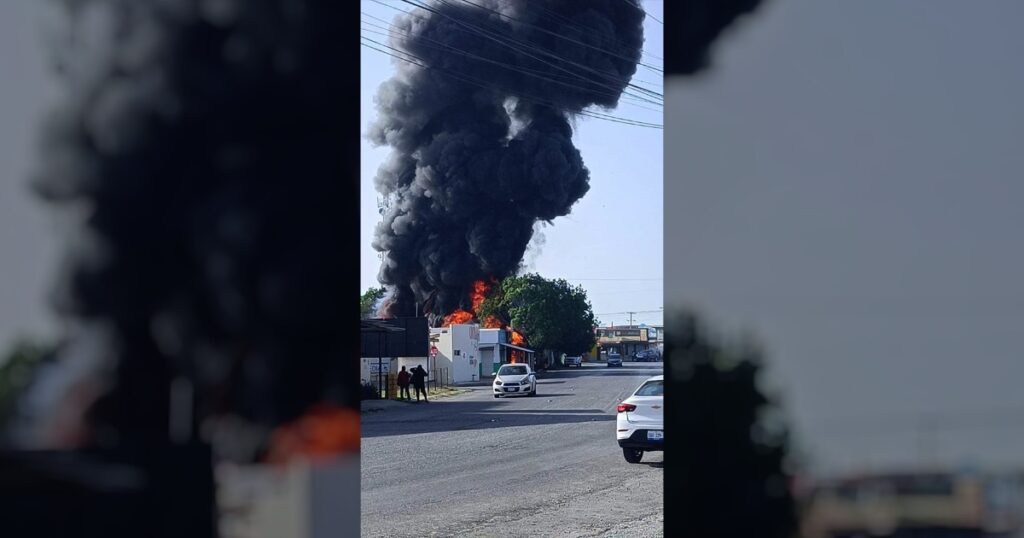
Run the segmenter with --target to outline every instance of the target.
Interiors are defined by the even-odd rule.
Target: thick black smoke
[[[458,308],[466,308],[474,280],[506,277],[517,272],[536,223],[566,215],[589,188],[589,173],[571,139],[573,115],[590,106],[613,108],[635,72],[641,55],[644,13],[633,0],[560,1],[482,0],[475,2],[438,2],[396,20],[390,44],[414,64],[397,61],[398,74],[382,85],[376,98],[380,117],[369,133],[374,142],[391,146],[395,152],[377,173],[377,189],[392,203],[376,233],[374,248],[386,254],[378,278],[392,293],[383,313],[389,317],[431,313],[435,321]]]
[[[311,403],[333,397],[340,405],[354,405],[358,398],[349,381],[331,384],[332,374],[352,356],[337,332],[358,320],[343,279],[350,265],[339,240],[358,223],[343,207],[355,183],[340,145],[347,135],[357,91],[343,65],[353,43],[345,43],[347,8],[335,0],[156,1],[66,0],[74,22],[106,21],[90,29],[102,39],[91,58],[73,43],[67,63],[80,73],[69,81],[73,99],[55,115],[47,131],[36,189],[52,203],[82,210],[83,256],[73,258],[62,303],[63,312],[88,328],[101,327],[111,339],[100,355],[101,398],[88,408],[95,444],[116,443],[126,438],[163,438],[174,425],[170,400],[183,402],[185,435],[205,416],[233,413],[272,427],[301,413]]]
[[[738,19],[753,12],[762,4],[762,0],[674,0],[665,4],[665,22],[669,29],[665,37],[665,75],[693,75],[707,69],[711,63],[710,54],[712,47],[722,33]]]

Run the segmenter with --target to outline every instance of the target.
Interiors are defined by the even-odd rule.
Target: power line
[[[619,315],[638,314],[645,313],[643,314],[652,313],[663,313],[662,308],[657,310],[628,311],[621,312],[603,313],[595,314],[595,316],[604,316]]]
[[[643,101],[655,104],[660,106],[662,103],[646,99],[641,96],[625,91],[620,92],[620,89],[586,78],[578,73],[553,64],[524,51],[521,47],[525,47],[538,53],[608,78],[617,79],[617,75],[613,75],[599,71],[591,67],[574,62],[531,44],[518,40],[512,39],[495,32],[483,29],[478,25],[467,22],[448,15],[437,10],[437,8],[410,0],[399,0],[399,1],[443,17],[454,22],[465,29],[489,39],[556,69],[563,71],[574,77],[593,84],[599,84],[617,93],[622,93]],[[652,90],[633,85],[636,89],[658,100],[663,100],[663,95]],[[380,0],[370,0],[413,17],[420,17],[416,14],[384,3]],[[445,0],[437,0],[446,5],[451,5]],[[632,83],[627,83],[628,88]]]
[[[655,17],[641,7],[637,6],[634,6],[638,9],[645,14],[645,16],[650,18],[656,22],[663,25],[664,23],[660,20]],[[628,1],[630,0],[622,0],[624,1],[628,4],[632,6],[634,5]]]
[[[370,38],[361,36],[361,39],[396,52],[396,54],[362,42],[362,45],[400,60],[428,69],[447,74],[455,79],[487,89],[500,91],[500,89],[467,75],[459,74],[443,68],[427,64],[425,60],[413,54],[379,42]],[[587,110],[582,110],[575,114],[640,127],[663,129],[663,125],[640,121]],[[557,104],[550,101],[525,94],[519,94],[518,97],[524,100],[546,105],[555,108],[559,108]],[[408,56],[409,58],[398,55]]]
[[[496,42],[548,66],[569,74],[585,82],[600,85],[617,93],[621,90],[608,84],[603,84],[588,78],[580,74],[540,58],[525,51],[524,48],[533,50],[538,53],[608,78],[613,78],[613,76],[584,65],[571,61],[530,44],[498,34],[483,29],[478,25],[459,20],[429,5],[418,3],[414,0],[402,0],[403,2],[441,16],[459,25],[467,28],[484,37]],[[656,101],[646,100],[639,96],[633,96],[655,104],[662,104]],[[446,5],[451,5],[445,0],[438,0]]]
[[[471,0],[460,0],[464,3],[472,5],[489,12],[495,13],[502,17],[519,22],[522,24],[548,34],[579,45],[603,52],[611,56],[629,61],[634,60],[603,48],[576,40],[558,33],[521,20],[521,19],[504,14],[498,11],[476,3]],[[662,70],[648,65],[641,62],[636,62],[640,65],[662,72]]]
[[[572,83],[554,79],[544,75],[537,74],[537,71],[480,56],[446,44],[436,40],[420,36],[417,40],[435,43],[439,45],[425,45],[436,50],[449,51],[457,54],[500,66],[515,72],[576,89],[591,91],[593,90]],[[387,33],[366,28],[360,28],[364,32],[392,36],[396,35],[409,36],[408,32],[403,32],[391,27],[384,27],[365,20],[361,22],[374,28],[385,30]],[[655,112],[662,112],[659,110],[631,102],[627,102],[632,106]],[[611,92],[602,92],[607,96],[616,96]],[[367,16],[379,20],[380,19],[364,13]]]
[[[568,25],[584,29],[590,32],[595,32],[599,31],[592,27],[578,23],[558,13],[546,8],[542,5],[530,2],[525,4],[527,7],[536,8],[557,19]],[[469,0],[458,0],[464,3],[469,4],[484,10],[495,13],[502,17],[517,21],[523,24],[529,25],[539,30],[550,33],[549,31],[526,22],[521,19],[500,12]],[[610,54],[614,54],[611,51],[576,41],[556,33],[552,33],[557,37],[573,41],[579,44],[601,50]],[[391,9],[409,14],[411,13],[398,7],[386,3],[380,0],[370,0]],[[662,74],[664,70],[656,66],[652,66],[642,62],[638,62],[639,65],[647,68]],[[641,53],[649,56],[654,59],[664,61],[662,58],[641,48]],[[403,0],[392,0],[401,3],[410,3]],[[443,0],[437,0],[443,3],[448,3]],[[616,44],[622,43],[613,39]],[[425,9],[421,6],[416,6]]]

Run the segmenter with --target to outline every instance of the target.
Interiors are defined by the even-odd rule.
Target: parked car
[[[636,351],[633,355],[634,360],[640,362],[654,361],[657,360],[656,353],[653,349],[645,349],[643,350]]]
[[[622,365],[622,359],[620,354],[614,352],[610,352],[607,357],[607,366],[610,367],[614,366],[621,367]]]
[[[582,356],[565,356],[565,366],[570,367],[574,366],[577,367],[582,367]]]
[[[496,373],[492,386],[494,397],[499,398],[503,396],[519,395],[536,396],[537,391],[536,386],[537,385],[535,373],[529,365],[523,364],[505,364],[500,367]]]
[[[622,449],[625,460],[630,463],[639,463],[645,451],[663,451],[664,429],[663,398],[664,386],[662,374],[648,379],[637,388],[632,395],[617,406],[616,435],[617,442]]]

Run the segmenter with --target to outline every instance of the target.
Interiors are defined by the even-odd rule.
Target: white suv
[[[625,459],[630,463],[640,463],[644,451],[663,451],[664,430],[663,407],[663,374],[649,378],[640,385],[634,393],[617,406],[616,437]]]
[[[521,395],[536,396],[536,375],[528,364],[505,364],[500,367],[495,376],[492,386],[495,399],[502,396]]]

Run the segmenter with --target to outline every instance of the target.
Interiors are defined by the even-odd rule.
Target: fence
[[[452,381],[451,381],[449,368],[439,368],[431,370],[428,382],[428,387],[439,388],[443,388],[451,385]]]

